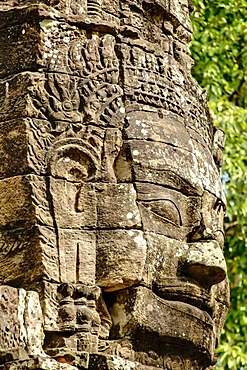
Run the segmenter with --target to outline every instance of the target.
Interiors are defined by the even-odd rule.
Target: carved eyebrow
[[[172,185],[170,186],[171,190],[179,191],[180,192],[185,195],[190,196],[201,196],[203,193],[202,189],[199,189],[194,186],[187,180],[179,176],[175,173],[173,173],[174,179],[175,179],[174,184],[174,188]]]
[[[179,193],[180,197],[192,197],[196,198],[200,197],[201,199],[201,194],[197,194],[199,193],[197,192],[190,193],[182,191],[180,188],[174,186],[174,187],[170,185],[164,185],[148,182],[135,182],[136,186],[137,195],[137,199],[140,200],[146,201],[147,200],[151,201],[152,200],[161,200],[170,199],[166,197],[168,193],[173,194]]]
[[[170,181],[168,186],[168,184],[162,185],[164,184],[159,184],[159,185],[164,187],[169,188],[172,190],[178,191],[184,194],[185,195],[196,195],[200,196],[203,194],[203,190],[195,187],[186,179],[182,177],[175,172],[170,170],[164,170],[163,172],[167,173],[167,176]]]

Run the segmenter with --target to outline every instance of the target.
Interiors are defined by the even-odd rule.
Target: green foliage
[[[195,61],[193,72],[194,76],[202,87],[206,88],[209,96],[209,104],[215,124],[223,128],[226,134],[225,161],[223,168],[223,181],[225,185],[228,207],[225,223],[226,227],[226,245],[225,252],[228,262],[229,278],[231,285],[231,306],[218,350],[219,358],[217,370],[242,370],[247,369],[247,257],[246,249],[247,241],[247,0],[194,0],[195,10],[192,17],[194,32],[194,38],[191,45],[192,55]]]
[[[216,100],[222,96],[226,96],[228,100],[239,106],[247,107],[247,83],[246,79],[247,63],[247,29],[246,25],[247,17],[247,5],[246,0],[194,0],[195,10],[193,17],[194,39],[192,44],[193,52],[193,56],[196,63],[194,74],[200,85],[206,88],[209,94],[211,100]]]

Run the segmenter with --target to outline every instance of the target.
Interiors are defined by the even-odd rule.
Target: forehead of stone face
[[[141,182],[149,182],[156,183],[160,185],[169,186],[187,193],[201,194],[206,190],[224,201],[224,197],[220,177],[218,169],[214,161],[211,148],[203,140],[200,136],[196,135],[183,124],[183,119],[174,114],[167,112],[160,117],[157,112],[135,111],[128,113],[127,117],[128,125],[126,131],[130,149],[133,169],[136,181]]]

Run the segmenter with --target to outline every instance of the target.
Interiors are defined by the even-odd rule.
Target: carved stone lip
[[[198,301],[194,299],[190,300],[186,297],[184,297],[180,295],[179,298],[170,299],[170,297],[162,298],[165,301],[173,307],[180,311],[186,313],[184,314],[189,314],[204,322],[212,327],[214,326],[214,323],[212,318],[212,314],[208,313],[208,308],[205,306],[198,307]]]
[[[175,302],[179,305],[179,304],[183,305],[184,304],[188,305],[196,309],[196,317],[199,309],[202,312],[206,322],[213,324],[214,299],[210,295],[208,292],[204,294],[196,289],[192,289],[191,285],[188,287],[168,287],[160,289],[154,291],[158,296],[166,301]]]

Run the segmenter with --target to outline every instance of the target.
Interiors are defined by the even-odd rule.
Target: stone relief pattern
[[[142,104],[151,106],[170,111],[184,118],[188,125],[193,121],[193,128],[203,136],[209,145],[211,138],[206,123],[208,120],[205,110],[198,104],[198,99],[191,96],[187,96],[185,78],[181,73],[181,69],[173,67],[177,63],[167,56],[166,58],[158,58],[153,54],[145,52],[140,48],[134,47],[128,50],[130,55],[125,55],[125,63],[126,79],[131,81],[133,77],[133,85],[128,86],[126,93],[128,100],[133,104],[135,101]],[[171,64],[173,68],[168,67],[166,72],[164,66],[170,66]],[[131,75],[131,79],[127,78]]]
[[[39,42],[36,71],[18,73],[1,81],[1,122],[11,123],[9,130],[2,125],[0,148],[5,162],[1,170],[5,179],[0,180],[3,207],[0,216],[1,248],[0,252],[1,282],[15,287],[13,295],[22,294],[23,288],[38,290],[43,314],[36,303],[30,305],[33,316],[23,324],[21,317],[11,332],[16,338],[16,350],[7,346],[2,322],[0,337],[4,339],[0,351],[0,368],[9,369],[132,369],[149,370],[162,368],[168,370],[211,369],[214,363],[214,349],[224,321],[228,303],[226,269],[222,251],[224,199],[218,174],[223,144],[223,134],[214,135],[205,95],[190,75],[192,63],[188,47],[191,36],[189,13],[190,4],[186,1],[128,1],[84,0],[49,2],[37,11]],[[9,141],[13,133],[17,135],[25,152],[25,158],[18,169],[12,166],[8,148],[3,145],[5,134]],[[6,1],[0,4],[4,11],[24,12]],[[27,347],[21,333],[30,330],[31,344]],[[45,339],[44,343],[45,357],[41,345],[44,336],[39,324],[44,319]],[[24,310],[16,298],[12,311]],[[33,330],[36,320],[40,331],[34,339]],[[17,5],[31,5],[26,0]],[[22,127],[17,125],[18,118],[22,120]],[[38,356],[34,362],[29,356]]]
[[[35,149],[40,146],[38,154],[43,153],[37,160],[34,168],[39,174],[42,161],[44,167],[44,157],[52,142],[68,137],[79,138],[86,141],[92,146],[98,157],[101,157],[104,137],[107,131],[107,127],[114,127],[120,129],[123,127],[124,109],[122,101],[123,92],[119,85],[119,63],[114,50],[114,38],[110,35],[106,35],[101,39],[97,36],[91,39],[82,42],[77,40],[73,42],[68,51],[67,62],[67,66],[71,74],[47,73],[43,85],[38,86],[37,94],[33,103],[37,111],[37,117],[45,121],[41,122],[37,120],[32,121],[34,131],[32,131],[32,141]],[[31,152],[30,158],[35,158]]]

